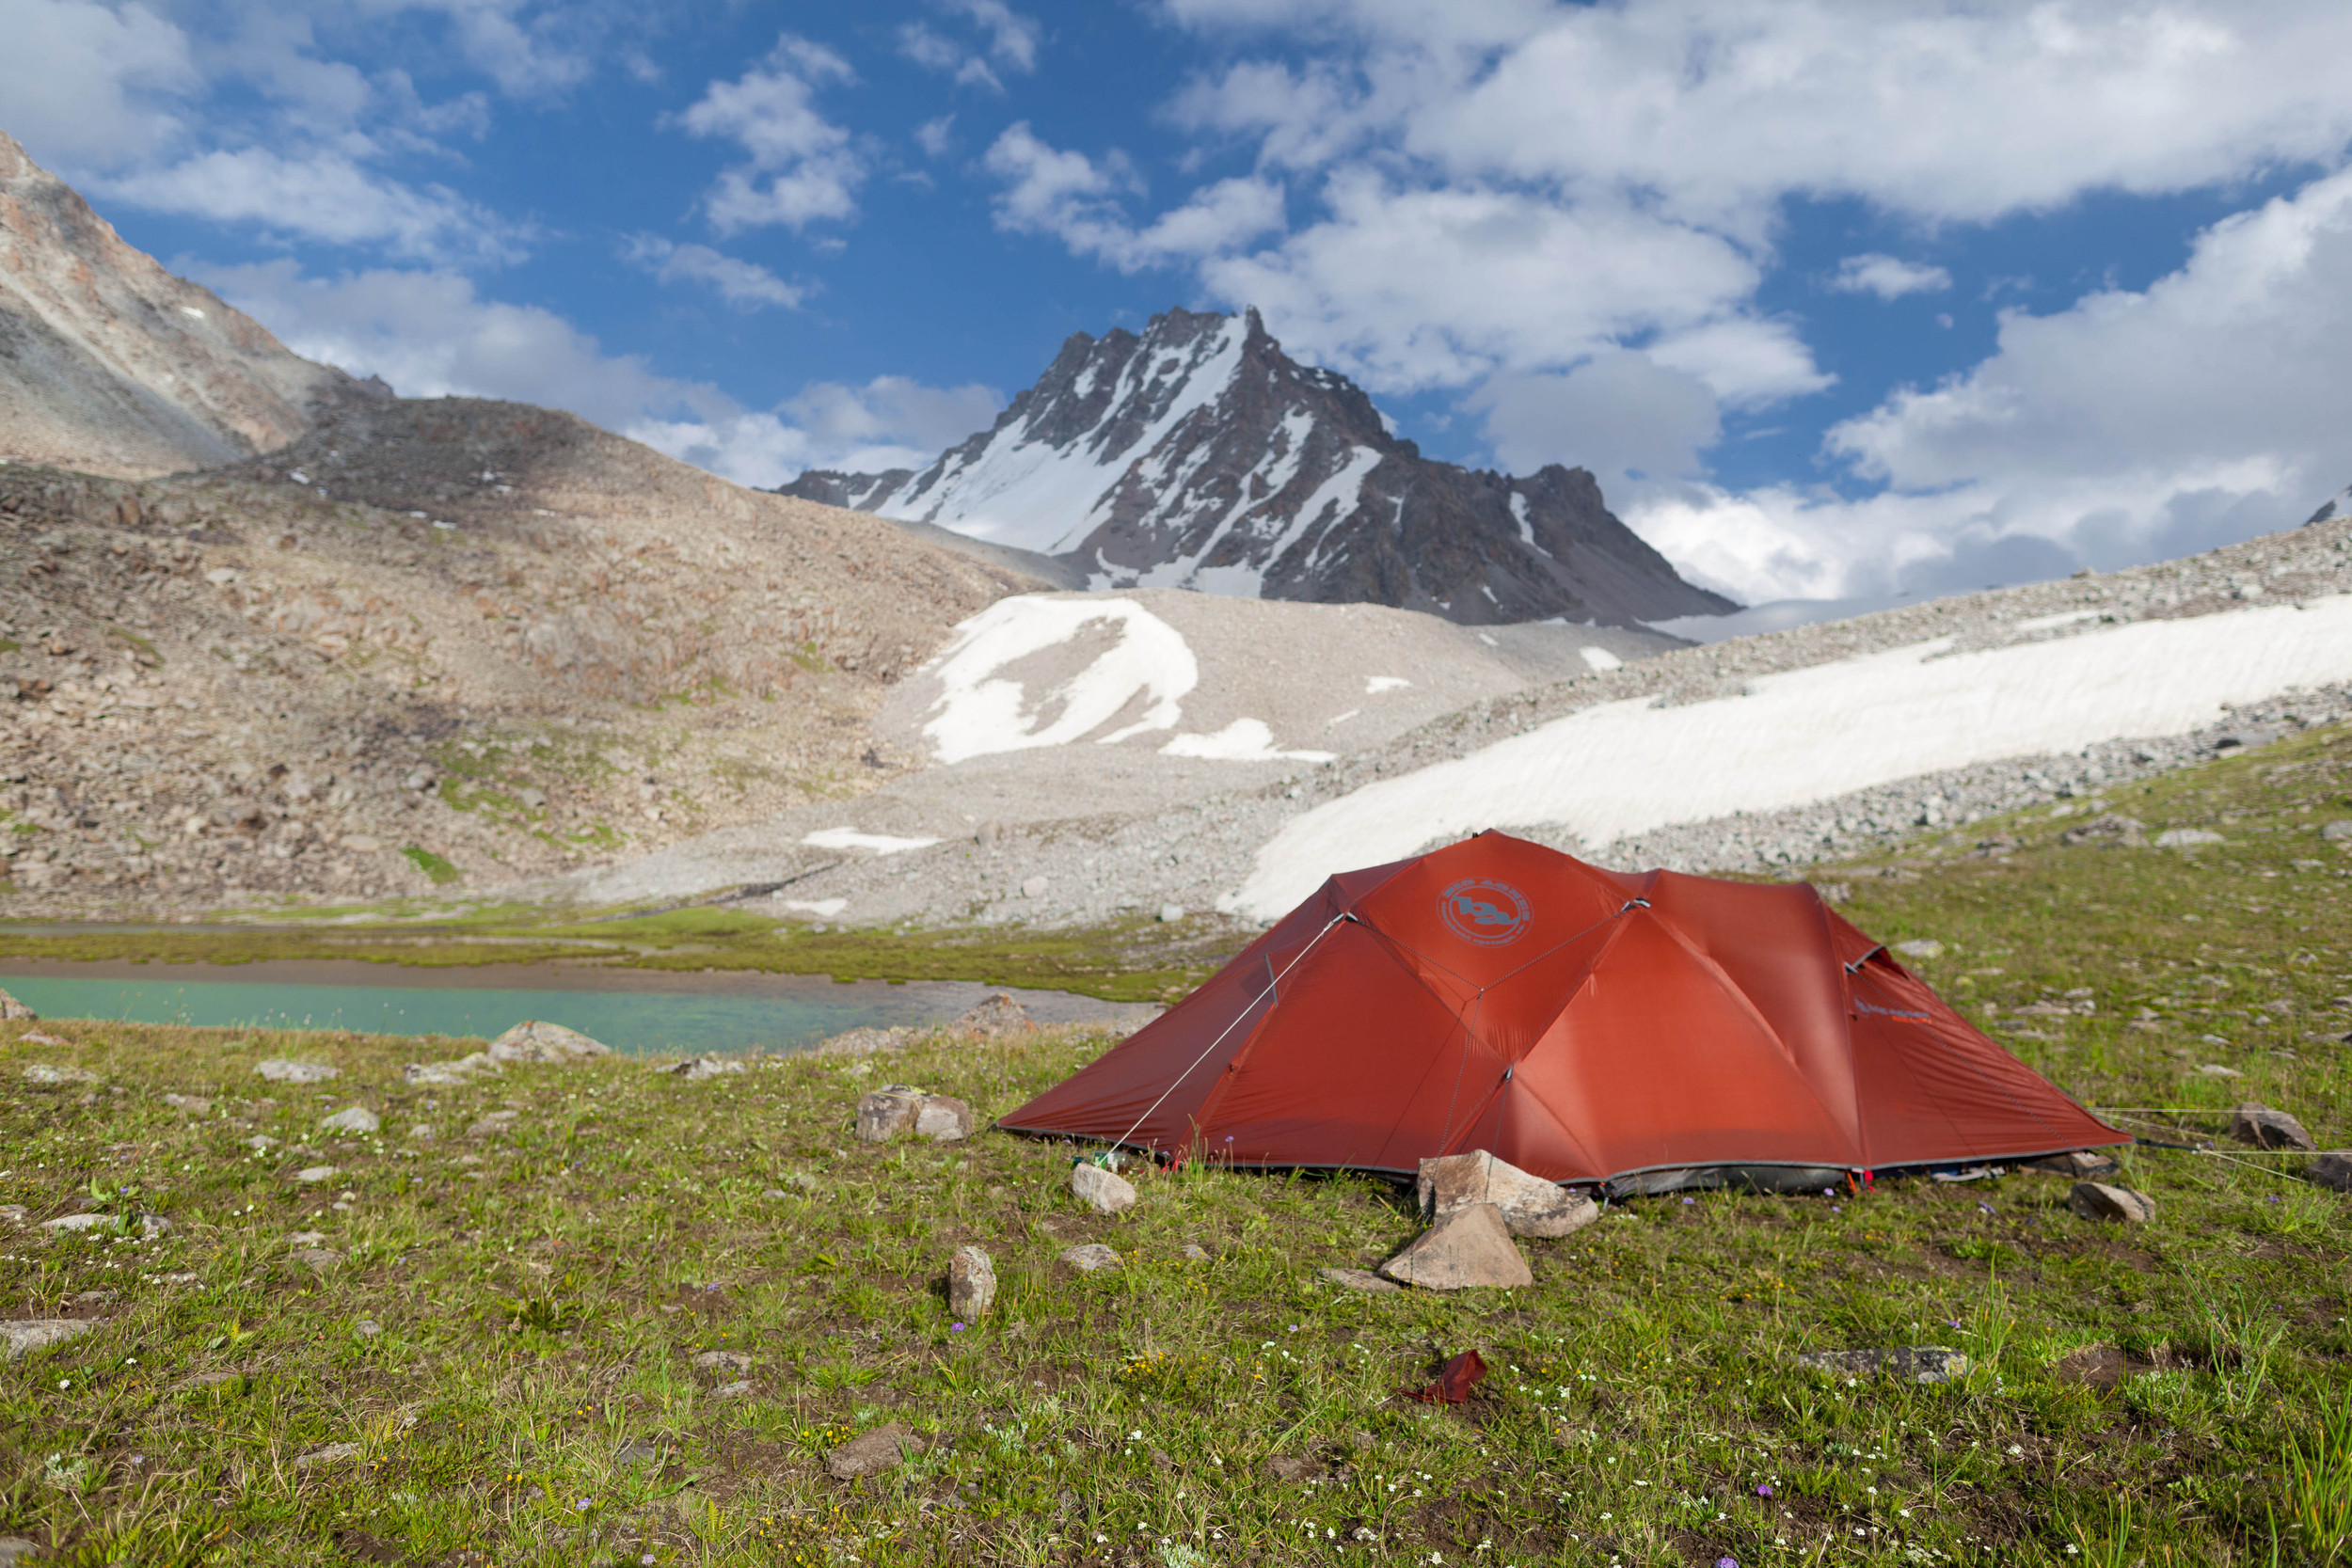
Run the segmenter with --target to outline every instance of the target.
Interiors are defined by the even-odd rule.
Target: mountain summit
[[[380,382],[365,383],[292,354],[260,325],[128,244],[66,183],[33,162],[14,138],[0,131],[0,460],[54,464],[115,477],[135,478],[231,462],[281,447],[308,429],[322,407],[389,394]]]
[[[922,469],[864,476],[812,469],[781,489],[788,495],[923,523],[1073,562],[1093,588],[1181,587],[1233,595],[1327,602],[1371,602],[1431,612],[1469,625],[1559,618],[1623,624],[1733,610],[1731,601],[1691,585],[1607,510],[1590,472],[1550,465],[1523,479],[1430,460],[1389,431],[1366,393],[1342,375],[1290,359],[1252,309],[1239,317],[1175,310],[1152,318],[1144,333],[1073,334],[1044,375],[981,431]]]

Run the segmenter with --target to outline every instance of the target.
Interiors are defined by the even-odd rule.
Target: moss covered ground
[[[986,1132],[962,1144],[862,1145],[850,1135],[856,1096],[886,1080],[914,1083],[1001,1114],[1110,1043],[1086,1032],[1042,1032],[1003,1044],[926,1036],[897,1055],[773,1057],[696,1083],[623,1060],[513,1069],[458,1088],[407,1085],[400,1068],[469,1044],[50,1022],[0,1039],[0,1200],[26,1211],[0,1238],[5,1316],[96,1319],[85,1335],[0,1364],[0,1527],[74,1562],[1290,1564],[2276,1564],[2341,1561],[2352,1544],[2352,1210],[2304,1178],[2305,1155],[2130,1150],[2122,1180],[2153,1196],[2156,1222],[2125,1229],[2075,1218],[2061,1177],[2025,1172],[1961,1185],[1902,1180],[1820,1198],[1704,1195],[1633,1201],[1569,1239],[1524,1243],[1536,1284],[1518,1292],[1362,1294],[1323,1281],[1317,1268],[1373,1264],[1416,1229],[1384,1183],[1191,1169],[1136,1175],[1141,1205],[1117,1219],[1081,1212],[1063,1190],[1072,1150]],[[2321,829],[2352,816],[2352,737],[2334,728],[2108,795],[2107,810],[2225,839],[2189,851],[2060,841],[2095,811],[2005,818],[1818,874],[1880,938],[1940,942],[1921,971],[2034,1066],[2161,1140],[2205,1143],[2241,1099],[2292,1110],[2330,1148],[2352,1143],[2342,1063],[2352,1015],[2351,859]],[[1975,1370],[1945,1386],[1820,1376],[1796,1364],[1808,1349],[1923,1344],[1963,1350]],[[900,1468],[851,1483],[826,1475],[830,1448],[891,1420],[925,1441]],[[993,1253],[1004,1286],[991,1316],[959,1325],[942,1295],[948,1252],[970,1242]],[[1474,1347],[1495,1370],[1462,1406],[1399,1399],[1440,1356]],[[159,1236],[100,1225],[70,1237],[38,1223],[78,1211],[170,1220]],[[299,1088],[256,1076],[257,1060],[291,1056],[337,1066],[334,1082]],[[1119,1270],[1080,1276],[1057,1254],[1100,1240],[1122,1255]],[[377,1135],[336,1134],[320,1120],[356,1101],[382,1115]],[[82,1069],[93,1081],[34,1085],[28,1064]],[[748,1371],[695,1364],[710,1350],[749,1356]]]

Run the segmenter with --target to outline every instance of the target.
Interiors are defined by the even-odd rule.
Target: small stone
[[[733,1399],[742,1397],[749,1394],[753,1386],[749,1380],[738,1380],[716,1386],[712,1391],[712,1397],[719,1399]]]
[[[1008,992],[1000,991],[988,996],[957,1019],[949,1027],[956,1032],[993,1037],[1032,1032],[1036,1027],[1026,1009]]]
[[[753,1360],[747,1353],[723,1350],[711,1350],[699,1353],[691,1358],[691,1365],[697,1369],[713,1372],[725,1371],[747,1373],[752,1370]]]
[[[954,1097],[932,1095],[925,1097],[918,1110],[914,1130],[917,1135],[934,1141],[959,1141],[970,1135],[977,1125],[976,1114],[968,1103]]]
[[[296,1470],[305,1470],[343,1462],[357,1456],[360,1449],[357,1443],[342,1442],[327,1445],[298,1457],[294,1463]]]
[[[2198,1065],[2194,1069],[2198,1074],[2205,1076],[2233,1079],[2241,1078],[2245,1075],[2238,1069],[2221,1064],[2206,1063]]]
[[[403,1072],[404,1081],[412,1085],[434,1087],[460,1086],[469,1081],[451,1065],[412,1063],[405,1066]]]
[[[899,1423],[892,1421],[834,1449],[827,1458],[827,1470],[835,1480],[850,1481],[882,1473],[898,1466],[904,1458],[922,1451],[923,1441]]]
[[[1321,1474],[1323,1466],[1314,1460],[1298,1456],[1272,1455],[1266,1461],[1267,1471],[1278,1481],[1294,1484],[1312,1479]]]
[[[1059,1261],[1080,1273],[1088,1274],[1121,1267],[1121,1259],[1111,1247],[1101,1243],[1085,1243],[1066,1249],[1057,1256]]]
[[[2114,844],[2131,847],[2142,847],[2146,844],[2145,824],[2137,819],[2117,813],[2104,813],[2087,822],[2065,831],[2060,835],[2060,844],[2071,847],[2090,844]]]
[[[527,1021],[507,1030],[490,1043],[485,1055],[493,1062],[556,1064],[610,1055],[611,1048],[582,1034],[557,1024],[537,1021]]]
[[[267,1134],[256,1134],[244,1141],[246,1146],[257,1152],[263,1152],[278,1145],[280,1140]]]
[[[36,1543],[26,1537],[12,1536],[0,1536],[0,1568],[16,1568],[20,1564],[30,1564],[36,1558],[40,1549]]]
[[[305,1248],[295,1250],[291,1256],[296,1260],[315,1270],[323,1271],[342,1261],[343,1255],[336,1250],[325,1248]]]
[[[0,1206],[0,1222],[18,1227],[24,1226],[29,1218],[29,1211],[24,1205],[8,1204]]]
[[[39,1022],[39,1015],[32,1008],[5,990],[0,989],[0,1021]]]
[[[25,1354],[69,1340],[98,1326],[103,1319],[29,1319],[0,1322],[0,1340],[5,1340],[5,1354],[0,1354],[0,1359],[13,1360]]]
[[[33,1063],[23,1066],[22,1074],[26,1082],[40,1085],[60,1085],[72,1084],[87,1084],[99,1082],[99,1075],[79,1068],[63,1065]]]
[[[743,1063],[739,1059],[719,1057],[706,1054],[673,1066],[665,1070],[689,1082],[698,1082],[728,1074],[740,1073],[745,1070]]]
[[[1098,1213],[1108,1216],[1134,1208],[1139,1198],[1136,1189],[1122,1178],[1088,1161],[1082,1161],[1073,1165],[1069,1183],[1070,1189],[1079,1201]]]
[[[1174,923],[1182,921],[1185,915],[1184,906],[1174,903],[1166,903],[1161,906],[1157,913],[1157,918],[1160,923]]]
[[[1902,957],[1922,959],[1931,959],[1941,957],[1944,951],[1944,944],[1939,941],[1931,939],[1916,939],[1893,944],[1892,950]]]
[[[2077,1181],[2070,1191],[2069,1205],[2077,1215],[2087,1220],[2139,1224],[2153,1220],[2154,1213],[2153,1202],[2144,1195],[2129,1189],[2099,1182]]]
[[[1372,1272],[1350,1268],[1324,1267],[1318,1270],[1319,1275],[1326,1280],[1345,1288],[1367,1292],[1391,1292],[1401,1291],[1401,1286]]]
[[[320,1125],[322,1129],[361,1134],[374,1133],[380,1130],[380,1119],[376,1115],[360,1106],[355,1105],[322,1119]]]
[[[29,1031],[20,1037],[23,1041],[39,1045],[62,1047],[70,1044],[67,1040],[42,1031]]]
[[[1050,884],[1048,879],[1042,876],[1033,876],[1025,879],[1021,884],[1021,891],[1024,897],[1034,900],[1044,897]]]
[[[2330,842],[2352,842],[2352,819],[2340,819],[2328,822],[2322,827],[2321,833],[2323,840]],[[14,1016],[4,1014],[0,1016]]]
[[[270,1059],[256,1063],[253,1071],[268,1081],[303,1085],[328,1082],[340,1076],[340,1069],[330,1065],[281,1059]]]
[[[2121,1170],[2121,1165],[2116,1160],[2097,1150],[2074,1150],[2030,1162],[2027,1168],[2085,1179],[2113,1174]]]
[[[504,1110],[487,1114],[469,1126],[466,1136],[475,1139],[482,1139],[499,1135],[509,1132],[519,1118],[519,1113],[512,1110]]]
[[[314,1184],[332,1180],[338,1173],[338,1167],[331,1165],[312,1165],[301,1169],[295,1174],[294,1180],[302,1184]]]
[[[286,1239],[291,1246],[313,1245],[323,1243],[326,1239],[324,1232],[313,1230],[306,1230],[291,1233]]]
[[[82,1212],[56,1217],[41,1223],[41,1228],[70,1233],[102,1230],[129,1232],[135,1222],[143,1236],[154,1236],[166,1233],[171,1228],[170,1222],[161,1216],[145,1214],[122,1215],[100,1212]]]
[[[1196,1242],[1186,1242],[1180,1249],[1180,1256],[1189,1261],[1212,1261],[1212,1256],[1208,1250]]]
[[[2119,1386],[2134,1370],[2130,1358],[2121,1350],[2113,1346],[2098,1345],[2077,1350],[2059,1359],[2053,1367],[2053,1375],[2058,1381],[2106,1390]]]
[[[2192,847],[2226,843],[2224,836],[2207,830],[2190,829],[2170,829],[2158,833],[2153,843],[2159,847]]]
[[[2308,1171],[2310,1179],[2317,1184],[2340,1192],[2352,1192],[2352,1150],[2332,1150],[2321,1153]]]
[[[866,1142],[882,1142],[914,1130],[927,1096],[921,1090],[903,1085],[886,1085],[859,1098],[856,1113],[856,1137]]]
[[[406,1137],[413,1141],[434,1141],[437,1135],[435,1129],[431,1124],[414,1124],[408,1131]]]
[[[2258,1103],[2249,1102],[2235,1106],[2229,1131],[2233,1137],[2243,1143],[2267,1149],[2317,1150],[2316,1142],[2299,1121],[2291,1115]]]
[[[187,1114],[200,1117],[209,1114],[213,1102],[209,1098],[167,1092],[160,1098],[166,1105]]]
[[[362,1318],[354,1324],[354,1332],[362,1338],[371,1338],[381,1336],[382,1331],[381,1325],[373,1320]]]
[[[373,853],[382,850],[381,839],[366,834],[351,833],[342,835],[341,842],[343,847],[360,853]]]
[[[1417,1191],[1423,1218],[1434,1219],[1475,1204],[1491,1202],[1500,1210],[1507,1228],[1514,1236],[1562,1237],[1595,1222],[1600,1213],[1595,1201],[1504,1163],[1484,1149],[1420,1161]]]
[[[615,1449],[614,1462],[617,1465],[629,1466],[654,1462],[660,1458],[659,1448],[647,1439],[638,1438],[624,1442]]]
[[[976,1321],[986,1316],[992,1307],[997,1282],[990,1254],[977,1245],[959,1246],[950,1257],[947,1275],[947,1298],[950,1314],[959,1321]]]
[[[1915,1383],[1930,1385],[1947,1383],[1964,1374],[1972,1364],[1964,1354],[1946,1348],[1930,1346],[1812,1352],[1799,1355],[1798,1364],[1807,1370],[1835,1376],[1854,1377],[1885,1374]]]
[[[1488,1287],[1509,1288],[1532,1286],[1532,1272],[1516,1246],[1498,1205],[1487,1202],[1469,1205],[1438,1217],[1420,1237],[1379,1267],[1378,1274],[1401,1283],[1439,1290]]]

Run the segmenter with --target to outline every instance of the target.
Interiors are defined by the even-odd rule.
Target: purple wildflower
[[[1770,1497],[1774,1495],[1772,1487],[1768,1483],[1760,1483],[1755,1489],[1755,1494],[1759,1497]]]

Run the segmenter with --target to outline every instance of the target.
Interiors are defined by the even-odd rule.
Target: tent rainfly
[[[1001,1119],[1009,1132],[1104,1140],[1159,1155],[1263,1167],[1344,1168],[1410,1177],[1422,1158],[1481,1149],[1552,1181],[1653,1192],[1725,1183],[1790,1191],[1852,1173],[2020,1159],[2130,1142],[1960,1017],[1922,981],[1802,884],[1750,884],[1663,872],[1618,874],[1492,831],[1412,859],[1335,876],[1182,1004],[1069,1079]]]

